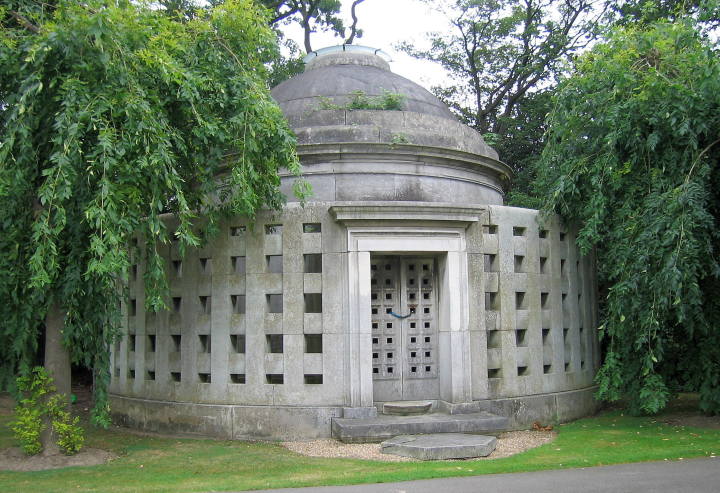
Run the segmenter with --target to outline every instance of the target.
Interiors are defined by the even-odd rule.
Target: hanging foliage
[[[74,361],[96,369],[96,410],[105,411],[105,390],[109,377],[107,348],[118,328],[119,289],[131,263],[130,238],[137,234],[144,242],[140,249],[147,255],[145,279],[147,309],[164,308],[167,291],[164,263],[158,253],[158,245],[176,239],[181,249],[199,244],[204,233],[212,233],[225,213],[252,215],[261,207],[281,208],[284,198],[279,191],[278,170],[282,167],[299,174],[294,138],[266,86],[264,62],[278,49],[266,15],[249,0],[230,0],[193,18],[178,20],[145,3],[92,0],[59,2],[9,1],[0,10],[0,283],[0,387],[7,387],[18,372],[27,373],[35,357],[39,335],[47,309],[56,303],[64,313],[63,340]],[[178,228],[169,232],[161,215],[169,213],[177,216]],[[197,222],[198,210],[206,219],[200,232]],[[300,184],[298,195],[306,192]]]
[[[600,335],[608,350],[598,377],[600,397],[611,401],[626,397],[633,411],[653,413],[663,408],[671,394],[685,388],[700,390],[702,410],[720,413],[720,315],[717,252],[720,197],[718,162],[720,155],[720,63],[716,54],[690,22],[621,29],[578,61],[575,73],[560,86],[550,121],[549,141],[538,170],[539,197],[547,197],[548,207],[580,225],[578,244],[585,253],[595,248],[602,282],[608,289]]]

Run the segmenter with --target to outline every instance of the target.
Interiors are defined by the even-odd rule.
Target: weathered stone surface
[[[386,415],[397,415],[404,416],[411,415],[426,414],[432,407],[432,401],[400,401],[396,402],[384,402],[382,412]]]
[[[440,433],[436,434],[414,435],[403,435],[392,438],[381,443],[381,453],[414,458],[422,460],[434,460],[457,459],[480,457],[485,457],[494,451],[497,441],[496,437],[492,436],[453,433]]]
[[[357,419],[351,419],[333,418],[332,423],[332,436],[346,443],[368,443],[379,442],[398,435],[409,435],[443,433],[480,433],[495,434],[503,431],[507,428],[508,422],[507,418],[488,413],[482,412],[478,413],[460,415],[434,414],[415,416],[398,416],[380,415],[375,418]]]

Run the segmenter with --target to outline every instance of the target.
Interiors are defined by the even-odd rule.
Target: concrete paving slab
[[[453,433],[440,433],[436,434],[416,435],[404,435],[392,438],[381,443],[381,449],[382,453],[414,458],[422,460],[439,460],[484,457],[490,454],[496,447],[497,439],[493,436]]]

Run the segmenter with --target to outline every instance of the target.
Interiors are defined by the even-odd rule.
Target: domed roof
[[[386,92],[403,95],[405,99],[403,110],[452,119],[456,119],[448,108],[434,95],[419,85],[390,71],[389,64],[380,55],[382,51],[366,47],[349,45],[322,49],[312,53],[306,58],[307,62],[305,72],[278,85],[272,92],[274,97],[288,117],[317,109],[321,98],[340,105],[348,102],[350,93],[360,91],[368,96],[380,96]]]
[[[502,204],[503,189],[512,173],[477,131],[461,123],[442,102],[428,91],[410,80],[392,73],[380,50],[355,46],[337,46],[315,52],[306,57],[306,71],[278,85],[272,93],[297,137],[297,152],[303,167],[304,178],[312,185],[315,201],[394,201]],[[348,105],[359,93],[371,98],[382,96],[388,93],[402,95],[402,108],[375,108],[357,109]],[[290,176],[284,185],[288,191]]]

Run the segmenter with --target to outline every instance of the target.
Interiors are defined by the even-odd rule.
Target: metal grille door
[[[371,310],[373,361],[374,399],[379,402],[403,400],[436,399],[439,394],[437,358],[437,298],[435,290],[434,258],[372,257],[371,262]]]

